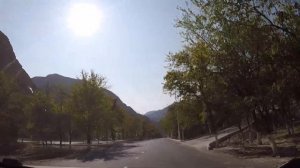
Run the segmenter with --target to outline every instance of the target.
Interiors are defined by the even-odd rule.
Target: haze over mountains
[[[160,110],[151,111],[146,113],[145,112],[145,116],[146,116],[152,121],[156,123],[158,123],[166,114],[167,113],[170,106],[170,105]]]

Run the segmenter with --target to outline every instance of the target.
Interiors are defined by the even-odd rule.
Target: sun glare
[[[100,10],[96,6],[92,4],[82,3],[77,3],[79,4],[74,4],[70,7],[67,23],[68,21],[68,26],[76,35],[81,36],[90,36],[97,32],[99,28],[101,23],[102,17]]]

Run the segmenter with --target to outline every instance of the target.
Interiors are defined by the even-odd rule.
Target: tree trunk
[[[70,117],[69,120],[70,118],[69,125],[69,133],[68,131],[69,135],[69,148],[71,148],[72,142],[72,123]]]
[[[86,135],[88,147],[89,146],[91,145],[91,133],[90,124],[88,123]]]
[[[286,128],[289,136],[290,135],[292,134],[288,123],[287,122],[286,120]]]
[[[176,111],[177,125],[177,133],[178,131],[177,135],[179,140],[181,140],[180,130],[180,126],[179,121],[178,111]]]
[[[208,126],[211,133],[215,134],[215,138],[217,133],[215,126],[213,115],[211,109],[207,107],[206,114],[207,112],[207,116]]]
[[[278,124],[278,120],[277,116],[278,118],[278,113],[274,106],[273,105],[272,112],[273,110],[272,121],[272,126],[275,133],[277,132]]]
[[[291,132],[293,136],[295,134],[294,125],[294,119],[292,117],[291,122]]]
[[[273,157],[277,155],[278,154],[278,150],[277,145],[273,138],[270,136],[268,136],[268,142],[269,142],[271,149],[272,147]]]
[[[71,148],[72,140],[72,131],[69,131],[69,148]]]
[[[259,120],[257,118],[255,109],[254,111],[253,109],[251,113],[252,115],[253,123],[255,124],[254,127],[257,132],[258,130],[257,125],[260,124]],[[250,126],[251,130],[250,128],[251,139],[250,141],[252,145],[253,142],[253,138],[252,135],[254,128],[253,130],[253,125],[254,124],[250,123],[251,128]]]
[[[215,148],[218,148],[219,145],[218,138],[217,130],[214,135],[215,135],[215,140],[216,144],[215,142]]]
[[[59,142],[60,148],[62,148],[62,134],[60,134],[60,135],[59,139],[60,137]]]
[[[288,135],[292,135],[291,127],[290,126],[290,118],[289,111],[289,107],[285,106],[287,105],[289,106],[287,103],[286,105],[284,101],[282,101],[281,104],[282,111],[284,119],[285,124],[288,134]]]
[[[215,147],[218,147],[218,135],[217,128],[216,128],[212,112],[209,108],[207,110],[209,123],[211,131],[214,133],[215,140],[216,144],[215,142]]]
[[[240,134],[242,140],[242,144],[244,144],[244,136],[243,131],[240,123],[238,126]],[[229,144],[230,142],[230,137],[228,140]]]
[[[291,103],[289,98],[287,101],[287,109],[288,123],[290,128],[291,134],[292,135],[294,135],[293,118],[293,117],[291,113]]]
[[[288,134],[288,135],[292,135],[291,129],[289,123],[288,118],[285,114],[285,123]]]
[[[258,132],[257,130],[257,143],[258,145],[262,145],[262,137],[261,132]]]
[[[122,130],[121,139],[123,139],[124,141],[125,137],[125,132],[123,128]]]
[[[207,128],[209,132],[209,135],[212,136],[212,131],[209,125],[207,119],[205,122]]]
[[[87,133],[87,144],[90,145],[91,143],[91,137],[90,133]]]
[[[111,135],[112,141],[115,141],[115,132],[113,128],[111,130]]]

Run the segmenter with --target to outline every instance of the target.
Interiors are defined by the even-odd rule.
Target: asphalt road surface
[[[26,163],[27,164],[37,166],[69,167],[114,168],[231,168],[235,167],[244,168],[269,167],[261,163],[257,163],[235,158],[228,155],[220,154],[215,154],[214,152],[204,151],[199,151],[193,148],[191,148],[169,139],[155,139],[155,140],[127,143],[119,143],[104,150],[95,148],[83,153],[69,157],[64,157],[48,160],[35,161]]]

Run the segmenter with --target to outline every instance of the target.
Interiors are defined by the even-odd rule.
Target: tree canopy
[[[229,125],[233,124],[240,125],[246,119],[255,122],[255,131],[262,133],[271,133],[274,128],[286,126],[289,133],[293,133],[292,123],[295,116],[293,109],[299,101],[299,85],[298,81],[300,76],[299,72],[300,20],[300,11],[299,4],[295,1],[274,1],[252,0],[243,1],[237,0],[232,1],[214,0],[190,0],[186,7],[180,8],[183,16],[178,19],[177,26],[181,29],[186,47],[177,53],[171,53],[167,56],[168,70],[165,76],[164,89],[182,100],[191,99],[196,99],[198,103],[204,106],[202,113],[211,131],[215,133],[225,124]]]

